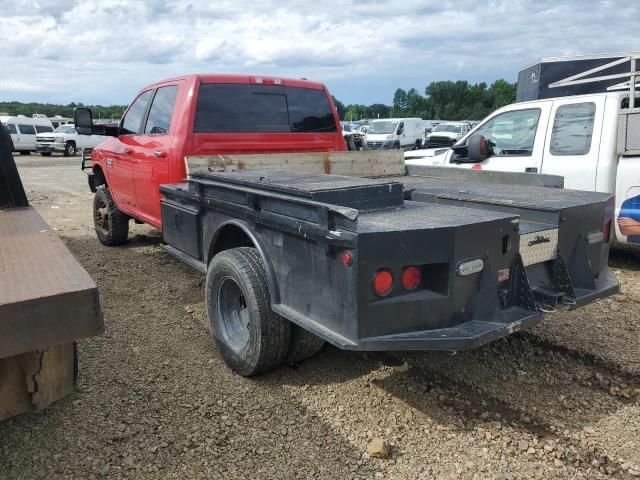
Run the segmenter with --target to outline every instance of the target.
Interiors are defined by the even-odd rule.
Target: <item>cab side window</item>
[[[121,127],[121,133],[126,135],[139,134],[142,130],[142,120],[146,111],[149,101],[152,95],[153,91],[149,90],[149,91],[144,92],[136,98],[122,120]]]
[[[498,115],[490,120],[477,130],[474,134],[484,136],[490,143],[494,156],[527,156],[531,155],[533,150],[537,128],[541,111],[539,108],[530,109],[507,112]]]
[[[149,113],[144,132],[146,134],[166,134],[170,129],[172,115],[178,90],[177,86],[167,86],[158,89],[152,103]]]
[[[36,133],[34,126],[32,125],[18,124],[18,128],[21,134],[30,135],[35,135]]]
[[[552,131],[550,145],[550,153],[557,156],[581,155],[585,155],[589,153],[591,146],[595,116],[596,105],[592,102],[586,102],[584,103],[571,104],[560,106],[556,111]]]
[[[12,134],[17,134],[17,130],[15,124],[7,124],[6,127],[9,133]]]

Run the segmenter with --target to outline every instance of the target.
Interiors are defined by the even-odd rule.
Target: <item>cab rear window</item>
[[[335,120],[328,98],[324,91],[304,88],[263,85],[229,84],[201,84],[199,91],[195,116],[194,133],[292,133],[337,132]]]

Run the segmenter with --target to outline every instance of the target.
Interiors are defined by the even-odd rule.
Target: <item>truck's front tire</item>
[[[118,210],[113,200],[109,190],[104,186],[98,188],[94,196],[93,209],[94,225],[97,237],[101,243],[107,246],[115,246],[123,244],[127,241],[129,224],[129,216]]]
[[[76,153],[76,146],[74,142],[73,141],[69,141],[65,143],[64,155],[65,157],[74,156]]]
[[[213,336],[227,365],[240,375],[249,376],[260,374],[273,369],[283,362],[289,349],[290,335],[290,323],[272,311],[265,270],[262,261],[254,248],[242,247],[219,252],[213,259],[208,268],[206,282],[206,298],[207,312]]]

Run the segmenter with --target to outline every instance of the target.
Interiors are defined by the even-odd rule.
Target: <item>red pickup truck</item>
[[[165,80],[144,88],[131,103],[118,126],[93,126],[93,131],[79,133],[99,133],[110,137],[92,152],[89,185],[96,194],[94,201],[94,220],[99,241],[107,245],[117,245],[126,242],[130,218],[162,229],[160,184],[181,182],[186,176],[184,156],[197,155],[345,151],[347,147],[341,132],[338,115],[330,94],[323,84],[306,80],[255,76],[217,75],[189,75]],[[78,129],[91,124],[91,112],[87,109],[77,109]]]
[[[344,350],[416,350],[473,348],[542,321],[542,314],[563,307],[577,307],[617,292],[619,287],[608,266],[609,239],[601,229],[611,221],[610,195],[548,188],[548,183],[562,180],[528,174],[474,175],[486,173],[405,168],[403,156],[390,151],[372,155],[367,152],[336,152],[346,150],[331,97],[322,85],[306,81],[234,76],[171,79],[145,89],[132,103],[118,127],[93,126],[89,109],[76,109],[75,124],[80,133],[106,134],[112,136],[94,151],[90,185],[96,193],[94,203],[96,231],[100,241],[110,246],[126,241],[130,217],[162,229],[165,251],[206,275],[204,295],[212,334],[227,364],[240,375],[254,375],[270,370],[284,361],[297,362],[316,354],[325,340]],[[296,152],[291,155],[236,155],[269,152]],[[280,159],[266,169],[267,157]]]

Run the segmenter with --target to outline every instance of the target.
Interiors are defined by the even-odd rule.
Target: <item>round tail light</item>
[[[386,296],[391,292],[393,284],[393,276],[390,270],[386,269],[381,269],[376,272],[373,281],[373,289],[374,293],[378,296]]]
[[[341,256],[342,264],[346,267],[350,267],[353,263],[353,256],[350,251],[345,250],[342,254]]]
[[[410,266],[404,268],[402,274],[402,285],[404,289],[409,290],[414,290],[420,285],[422,278],[422,273],[420,268],[416,266]]]

